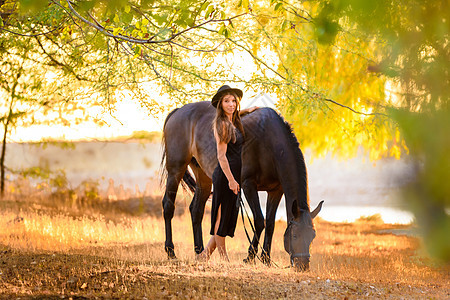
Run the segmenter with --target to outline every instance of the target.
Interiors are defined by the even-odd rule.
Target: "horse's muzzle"
[[[309,257],[294,257],[296,258],[291,258],[291,266],[294,270],[298,272],[302,272],[309,271],[310,267],[310,261]]]

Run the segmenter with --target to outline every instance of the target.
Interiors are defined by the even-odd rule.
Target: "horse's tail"
[[[168,119],[180,108],[176,108],[169,113],[164,122],[162,140],[161,144],[162,150],[162,158],[160,166],[160,172],[161,176],[160,181],[160,186],[163,186],[168,176],[167,171],[166,165],[167,161],[166,158],[167,154],[166,143],[165,129]],[[188,169],[185,173],[182,179],[183,180],[182,185],[183,189],[188,190],[188,188],[191,192],[195,192],[196,182],[195,178],[193,178]],[[191,163],[198,165],[198,162],[193,157]]]
[[[167,154],[166,143],[165,129],[168,119],[180,108],[176,108],[170,112],[164,121],[162,138],[161,143],[162,153],[162,157],[160,165],[160,172],[161,176],[160,181],[160,186],[162,187],[165,183],[167,179],[168,174],[167,173],[166,162],[167,164],[166,158]]]

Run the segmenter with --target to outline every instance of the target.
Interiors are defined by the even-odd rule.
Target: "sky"
[[[102,140],[131,135],[135,131],[139,131],[143,130],[150,131],[160,131],[162,128],[163,121],[156,117],[147,114],[145,110],[141,108],[139,104],[130,99],[124,98],[117,103],[117,111],[112,115],[107,111],[91,111],[90,114],[103,120],[108,125],[100,126],[92,122],[88,122],[70,126],[56,125],[46,126],[48,125],[36,125],[24,128],[18,128],[11,133],[10,140],[13,142],[21,142],[40,141],[44,139],[69,140],[71,141],[84,140]]]
[[[93,110],[89,113],[103,120],[108,125],[100,126],[92,122],[88,122],[70,126],[56,125],[36,125],[24,128],[19,127],[12,132],[10,138],[10,142],[37,142],[46,139],[75,141],[82,140],[104,140],[113,139],[117,137],[129,136],[138,131],[162,131],[165,115],[152,116],[128,95],[123,97],[117,104],[117,110],[111,113],[108,111]],[[245,108],[250,106],[269,107],[275,108],[275,97],[265,94],[258,94],[254,97],[244,97],[240,108]]]

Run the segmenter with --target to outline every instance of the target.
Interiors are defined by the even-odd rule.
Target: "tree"
[[[418,1],[400,2],[383,0],[370,2],[353,0],[315,1],[307,2],[293,6],[287,1],[274,0],[274,7],[286,11],[285,20],[293,18],[299,22],[307,18],[314,31],[317,41],[328,47],[338,47],[343,37],[347,40],[356,37],[371,44],[376,54],[371,58],[366,71],[381,77],[393,87],[393,96],[389,102],[384,102],[379,97],[375,104],[387,107],[384,112],[389,115],[384,128],[394,127],[400,129],[392,135],[394,145],[403,140],[407,148],[417,164],[416,181],[405,192],[405,202],[410,205],[424,234],[425,245],[432,255],[450,262],[450,241],[448,234],[450,230],[450,217],[446,210],[450,205],[450,187],[447,183],[450,179],[450,105],[449,98],[450,74],[450,49],[448,45],[450,27],[448,21],[450,5],[447,1]],[[380,134],[372,129],[368,133]]]
[[[123,77],[155,82],[175,99],[171,106],[204,98],[211,85],[224,82],[242,83],[251,89],[275,93],[280,100],[280,109],[293,124],[303,146],[310,146],[319,153],[333,150],[345,156],[352,155],[361,145],[368,149],[373,159],[410,152],[419,164],[414,195],[409,200],[418,204],[416,216],[431,238],[432,252],[449,261],[449,239],[436,239],[434,235],[440,236],[448,230],[450,222],[445,210],[449,203],[450,188],[441,184],[443,178],[448,180],[450,170],[448,158],[449,148],[449,94],[448,2],[430,0],[409,2],[340,0],[294,1],[286,0],[254,1],[242,0],[238,2],[193,0],[178,2],[169,0],[157,1],[150,0],[134,1],[121,0],[107,1],[24,1],[11,1],[11,3],[20,3],[16,21],[8,23],[8,28],[24,23],[33,25],[34,34],[53,32],[69,36],[92,46],[91,52],[133,56],[127,63],[142,71],[138,74],[132,71]],[[253,60],[256,70],[249,78],[244,78],[227,65],[211,64],[218,57],[241,56],[245,55]],[[150,101],[142,100],[143,105],[156,106]],[[103,90],[109,91],[110,82],[106,76],[107,87]],[[386,86],[391,86],[390,97],[386,92]],[[41,27],[43,20],[54,20]],[[32,10],[34,15],[26,14],[26,10]],[[70,40],[69,46],[78,45]]]
[[[102,69],[98,70],[92,68],[90,61],[86,59],[89,53],[89,48],[65,46],[64,39],[47,32],[43,34],[36,33],[36,24],[24,22],[17,27],[7,25],[9,29],[0,31],[0,69],[2,73],[0,80],[0,95],[3,100],[0,105],[0,120],[3,126],[2,144],[0,160],[0,193],[2,197],[5,189],[5,176],[6,172],[5,159],[9,133],[16,128],[39,124],[53,125],[59,123],[67,126],[93,119],[87,112],[89,107],[102,105],[102,101],[98,100],[98,94],[102,92],[103,83],[96,85],[98,76],[103,74]],[[13,15],[15,2],[3,2],[1,8],[2,22],[17,21],[18,17]],[[19,34],[11,33],[11,28],[18,29],[18,27],[29,30],[30,34]],[[110,59],[105,69],[119,64],[116,59]],[[44,19],[37,25],[45,27],[48,19]],[[116,75],[110,75],[111,82],[115,82]],[[99,124],[102,120],[95,120]],[[101,75],[99,80],[103,80]],[[86,97],[90,101],[85,101]]]

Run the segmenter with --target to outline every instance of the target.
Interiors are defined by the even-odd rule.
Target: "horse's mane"
[[[297,154],[296,156],[296,162],[299,167],[299,171],[301,176],[306,179],[302,183],[301,187],[306,197],[305,201],[302,201],[302,203],[298,203],[299,209],[304,210],[310,211],[309,202],[308,186],[307,185],[308,183],[306,165],[304,156],[300,148],[300,145],[297,138],[294,133],[294,131],[290,123],[288,123],[282,115],[278,112],[274,111],[278,116],[280,120],[284,126],[288,134],[287,135],[290,143],[294,148]]]

